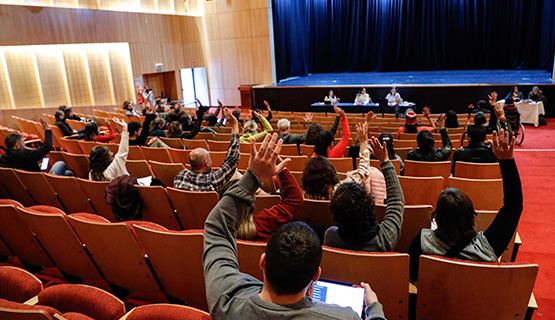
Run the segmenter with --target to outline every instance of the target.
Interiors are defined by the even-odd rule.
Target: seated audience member
[[[426,130],[432,132],[436,130],[436,126],[431,117],[430,111],[428,107],[423,107],[423,115],[428,119],[430,126],[421,126],[419,125],[417,116],[413,109],[408,108],[405,113],[405,125],[399,128],[397,132],[397,139],[401,139],[400,138],[401,133],[417,133],[423,130]]]
[[[446,114],[445,128],[457,128],[460,126],[458,120],[457,114],[454,110],[450,109]]]
[[[266,247],[266,252],[260,257],[260,264],[263,274],[263,282],[239,271],[238,266],[235,235],[238,222],[244,219],[253,203],[255,191],[260,187],[260,182],[281,172],[287,165],[287,160],[275,166],[282,143],[277,141],[277,134],[266,137],[258,153],[251,140],[251,159],[248,170],[241,180],[226,192],[207,218],[204,231],[204,247],[203,262],[207,297],[210,314],[213,319],[352,319],[360,319],[360,314],[349,308],[316,302],[306,295],[311,282],[318,279],[321,273],[320,264],[322,256],[322,249],[319,239],[312,229],[302,222],[294,222],[283,225],[270,237]],[[365,300],[367,305],[365,315],[370,319],[384,319],[382,308],[376,295],[366,283],[360,283],[366,290]]]
[[[240,138],[240,142],[245,143],[250,142],[251,137],[254,137],[257,142],[261,142],[264,138],[266,134],[270,133],[274,130],[267,119],[262,116],[259,112],[254,112],[255,117],[259,118],[264,131],[260,132],[257,131],[258,125],[254,120],[250,120],[245,123],[242,130],[243,134]]]
[[[424,229],[415,237],[409,249],[411,272],[411,279],[416,279],[418,272],[418,263],[420,254],[437,255],[466,260],[489,262],[496,262],[509,244],[518,224],[523,207],[523,199],[521,183],[517,167],[513,155],[515,139],[509,140],[509,133],[501,130],[498,135],[496,131],[491,142],[493,151],[499,160],[499,164],[503,181],[503,205],[489,227],[485,231],[475,232],[475,218],[476,214],[471,200],[463,191],[453,188],[446,189],[438,197],[436,208],[432,215],[437,225],[437,230]]]
[[[446,129],[445,128],[445,115],[440,115],[438,119],[438,124],[442,140],[442,148],[434,148],[435,141],[431,132],[426,130],[421,131],[416,135],[418,148],[408,152],[406,160],[425,161],[444,161],[448,159],[452,150],[452,144]]]
[[[33,172],[41,172],[38,162],[50,152],[53,148],[52,144],[53,136],[48,123],[42,118],[39,119],[42,127],[45,131],[45,140],[37,149],[30,149],[26,148],[23,136],[16,132],[12,132],[6,135],[4,140],[7,150],[0,157],[0,167],[10,168]],[[69,171],[66,165],[63,161],[57,161],[51,168],[49,173],[62,176],[73,176],[73,172]]]
[[[169,148],[169,146],[160,140],[156,136],[148,140],[149,130],[151,122],[157,117],[156,113],[148,113],[145,115],[145,119],[142,125],[136,121],[132,121],[127,124],[127,130],[129,134],[129,146],[146,146],[156,148]],[[143,127],[148,128],[143,131]]]
[[[108,142],[114,139],[115,139],[115,132],[109,120],[107,120],[106,123],[109,131],[109,135],[101,135],[99,129],[98,124],[95,122],[90,122],[86,124],[85,129],[84,136],[85,134],[85,141],[106,142]]]
[[[378,138],[381,144],[386,144],[387,149],[388,153],[388,157],[391,161],[391,159],[399,160],[400,162],[400,169],[402,173],[404,169],[404,163],[401,157],[395,153],[394,144],[394,140],[392,134],[388,132],[381,132]],[[370,156],[371,159],[376,159],[373,155],[372,153]]]
[[[126,129],[127,125],[125,121],[115,118],[112,120],[123,127],[122,135],[117,154],[112,159],[112,155],[108,147],[100,145],[95,147],[91,150],[89,159],[90,161],[90,166],[89,179],[95,181],[110,181],[122,175],[129,175],[129,174],[126,168],[126,163],[129,150],[129,134]]]
[[[480,111],[478,111],[475,115],[473,119],[475,125],[479,125],[484,127],[484,129],[487,125],[487,119],[484,112]]]
[[[124,111],[125,109],[125,114],[128,116],[140,116],[140,114],[134,107],[134,106],[133,102],[129,101],[124,101],[123,106]]]
[[[164,127],[165,123],[164,119],[160,118],[156,118],[151,122],[150,127],[150,136],[163,137],[167,137],[166,133],[164,131]]]
[[[232,129],[230,145],[228,149],[226,157],[223,163],[218,170],[212,172],[212,161],[210,157],[210,153],[205,149],[201,148],[197,148],[191,151],[189,155],[189,161],[191,166],[191,170],[186,169],[181,171],[174,179],[174,187],[181,189],[193,191],[219,191],[227,181],[229,181],[235,172],[240,157],[239,146],[239,135],[238,122],[227,108],[224,108],[224,115]]]
[[[374,209],[374,199],[363,186],[353,182],[343,183],[337,188],[331,198],[330,211],[334,216],[337,226],[328,228],[324,237],[324,245],[351,250],[375,252],[388,252],[393,251],[398,242],[403,218],[404,202],[402,190],[393,164],[389,161],[387,148],[385,144],[381,145],[377,138],[373,137],[370,141],[370,149],[379,161],[386,180],[387,190],[387,204],[386,213],[383,223],[379,224],[376,220]]]
[[[334,94],[333,90],[330,90],[328,95],[324,98],[324,102],[326,102],[328,104],[335,104],[340,100]]]
[[[64,115],[65,119],[80,121],[81,119],[81,118],[75,115],[71,107],[67,107],[62,111],[64,111]]]
[[[303,144],[306,140],[307,135],[309,130],[312,123],[312,119],[313,115],[311,113],[307,113],[304,118],[304,120],[307,124],[307,132],[303,134],[294,134],[290,132],[290,121],[283,118],[278,121],[277,125],[279,132],[278,138],[283,140],[284,144]]]
[[[236,108],[232,113],[232,114],[237,120],[241,127],[243,125],[244,121],[245,120],[241,119],[241,110],[236,107]]]
[[[324,130],[322,126],[318,123],[311,123],[311,125],[307,128],[306,139],[304,144],[309,145],[315,145],[316,141],[320,135]],[[341,118],[338,114],[338,116],[336,116],[333,124],[330,130],[329,131],[333,137],[334,136],[335,136]]]
[[[343,135],[341,139],[338,144],[334,146],[334,137],[332,133],[328,131],[324,130],[321,131],[319,136],[316,138],[314,152],[313,156],[321,156],[331,158],[344,158],[344,153],[349,142],[350,136],[350,129],[347,118],[344,111],[340,108],[334,105],[334,109],[337,115],[340,117],[343,129]]]
[[[468,128],[466,133],[469,139],[469,145],[455,151],[454,150],[452,164],[452,173],[454,174],[455,165],[457,161],[471,162],[476,163],[489,163],[498,162],[497,158],[491,149],[491,145],[485,142],[486,136],[486,131],[484,127],[477,125],[470,125]]]
[[[489,107],[489,103],[484,100],[479,100],[476,106],[475,106],[472,104],[469,105],[468,108],[471,109],[471,113],[476,113],[480,112],[485,113],[489,113],[490,111]]]
[[[268,101],[264,100],[263,102],[268,112],[268,116],[264,118],[269,122],[272,118],[272,111],[270,105]],[[258,108],[254,108],[252,111],[252,120],[253,120],[258,123],[260,123],[260,118],[256,116],[255,112],[256,113],[258,113],[262,115],[262,111],[259,109]]]
[[[506,100],[510,98],[514,100],[515,101],[519,101],[524,99],[524,96],[522,92],[520,91],[519,90],[518,86],[514,85],[512,88],[510,94],[509,92],[505,98],[505,100]]]
[[[354,101],[355,104],[360,105],[364,105],[368,104],[372,101],[365,88],[362,88],[358,94],[357,92],[357,95]]]
[[[490,115],[490,119],[486,128],[486,133],[491,134],[495,131],[499,131],[501,128],[509,132],[510,137],[512,137],[512,129],[509,123],[504,115],[505,111],[504,110],[505,106],[501,103],[496,102],[495,100],[497,97],[497,93],[493,92],[490,98],[490,104],[491,110]],[[507,99],[506,102],[507,105],[514,110],[516,110],[513,99]]]
[[[196,113],[196,117],[193,126],[189,132],[182,132],[181,123],[177,121],[171,123],[168,129],[168,138],[175,138],[190,139],[194,138],[199,131],[201,125],[202,119],[202,110],[198,109]]]
[[[369,152],[367,138],[367,128],[361,124],[357,124],[357,132],[361,141],[360,148],[360,154],[361,160],[356,171],[340,182],[336,172],[336,170],[326,157],[319,156],[313,157],[307,162],[303,171],[302,182],[304,193],[304,197],[308,199],[325,200],[329,200],[334,191],[341,183],[350,182],[355,182],[361,184],[367,179],[370,173]]]
[[[254,211],[254,205],[250,208],[249,213],[241,223],[237,231],[237,238],[245,240],[258,241],[263,241],[267,242],[272,234],[281,226],[292,221],[296,216],[300,209],[303,203],[303,194],[294,176],[290,173],[288,169],[285,169],[277,175],[281,184],[280,193],[282,199],[280,203],[256,213]],[[230,187],[240,180],[235,178],[225,185]],[[219,193],[221,198],[227,189],[225,186]]]
[[[55,125],[60,128],[64,136],[64,137],[76,135],[76,138],[81,139],[85,138],[84,137],[84,129],[77,131],[73,130],[67,123],[66,124],[64,111],[59,110],[54,113],[55,119]]]

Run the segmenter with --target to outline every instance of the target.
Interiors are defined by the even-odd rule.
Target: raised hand
[[[428,107],[424,107],[422,113],[426,118],[430,118],[431,116],[430,112],[430,108]]]
[[[239,131],[238,120],[233,116],[232,111],[231,111],[226,107],[224,107],[223,110],[223,114],[227,120],[227,123],[231,126],[232,130],[232,133],[238,133]]]
[[[386,161],[389,160],[388,155],[386,144],[385,141],[383,145],[380,142],[376,137],[372,137],[369,141],[369,147],[371,152],[379,161],[381,163]]]
[[[365,289],[365,300],[366,306],[370,306],[372,303],[377,302],[378,302],[378,298],[376,293],[372,290],[369,284],[364,282],[361,282],[361,287]]]
[[[445,114],[441,114],[441,116],[440,114],[437,120],[437,125],[439,128],[439,130],[441,130],[445,128],[445,121],[446,119]]]
[[[50,126],[46,120],[42,117],[41,116],[39,120],[41,125],[44,130],[50,130]]]
[[[357,123],[356,126],[357,133],[360,144],[361,143],[365,141],[367,141],[367,126],[361,123]]]
[[[261,113],[257,112],[254,112],[255,117],[259,119],[262,117]]]
[[[497,96],[498,96],[497,92],[493,91],[492,92],[490,95],[488,95],[490,105],[494,106],[497,100]]]
[[[291,161],[289,158],[285,159],[278,165],[276,165],[276,161],[278,158],[284,141],[279,138],[279,142],[277,132],[272,135],[268,134],[265,137],[259,150],[256,149],[255,138],[251,139],[250,147],[251,155],[249,163],[249,169],[257,176],[259,180],[264,180],[276,175],[286,168],[287,164]]]
[[[475,108],[474,104],[469,104],[467,108],[470,109],[474,109]]]
[[[224,106],[222,102],[218,99],[217,98],[217,102],[220,107],[223,107]]]
[[[374,111],[371,111],[366,114],[365,119],[366,123],[370,123],[371,121],[372,120],[377,118],[377,116],[372,112]]]
[[[148,146],[155,142],[158,138],[159,137],[154,137],[152,138],[146,143],[147,145]]]
[[[517,139],[513,136],[511,140],[509,140],[509,132],[501,128],[498,134],[495,130],[493,133],[493,139],[487,140],[492,146],[492,150],[499,160],[505,160],[514,158],[514,147]]]
[[[265,100],[263,100],[264,105],[265,105],[267,110],[271,110],[269,102]]]
[[[497,117],[497,118],[501,118],[504,114],[504,107],[503,103],[496,102],[494,108],[494,112]]]
[[[345,111],[340,108],[336,105],[334,105],[334,110],[336,114],[342,118],[345,118],[346,116]]]
[[[305,122],[312,122],[313,116],[313,114],[311,113],[306,113],[304,118],[303,118]]]

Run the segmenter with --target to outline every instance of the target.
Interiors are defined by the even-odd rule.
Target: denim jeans
[[[52,166],[49,173],[52,174],[60,176],[73,176],[73,175],[72,171],[70,171],[64,161],[58,161]]]

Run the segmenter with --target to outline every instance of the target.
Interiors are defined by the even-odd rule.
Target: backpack
[[[141,199],[135,186],[137,183],[137,179],[128,175],[123,175],[116,178],[109,183],[105,190],[104,196],[105,196],[106,203],[112,206],[112,210],[116,219],[120,221],[139,220],[142,218],[142,204]]]

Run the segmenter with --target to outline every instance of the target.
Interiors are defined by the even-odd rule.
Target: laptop
[[[308,294],[313,300],[329,304],[333,304],[345,307],[350,307],[356,313],[361,315],[362,319],[364,315],[365,301],[365,291],[362,287],[350,284],[328,280],[320,279],[314,282],[310,288]]]

